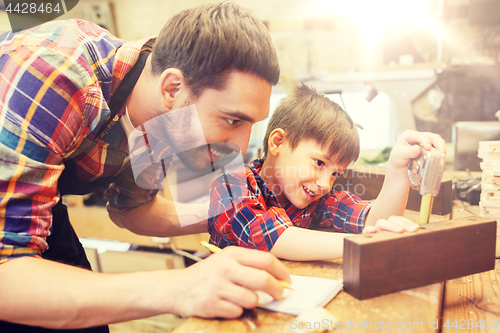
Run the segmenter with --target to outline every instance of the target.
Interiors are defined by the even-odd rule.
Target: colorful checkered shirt
[[[210,234],[210,242],[222,248],[233,245],[266,251],[270,251],[281,234],[290,226],[314,229],[329,229],[336,232],[361,233],[367,213],[372,206],[371,202],[362,200],[358,197],[348,192],[333,189],[326,195],[302,209],[293,206],[289,201],[283,206],[279,204],[276,196],[259,175],[263,161],[257,159],[231,173],[224,174],[215,179],[211,186],[210,195],[210,207],[208,225],[208,230]]]
[[[110,112],[107,102],[126,74],[136,62],[141,52],[150,52],[154,39],[146,39],[128,43],[110,35],[107,31],[92,23],[78,20],[52,22],[15,34],[11,32],[0,35],[0,263],[19,256],[38,255],[47,248],[46,237],[50,234],[52,221],[51,208],[61,199],[57,188],[58,180],[64,168],[63,161],[70,160],[74,161],[77,174],[80,182],[89,182],[105,177],[123,174],[107,191],[110,209],[124,210],[139,206],[153,199],[158,190],[147,190],[136,186],[131,170],[126,136],[118,119],[126,112],[124,107],[100,136],[95,136],[109,118]]]

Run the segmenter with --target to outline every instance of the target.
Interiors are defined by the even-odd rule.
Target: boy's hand
[[[432,146],[442,153],[446,154],[445,141],[437,134],[425,132],[419,132],[410,130],[406,130],[400,137],[392,150],[388,163],[388,167],[392,166],[399,169],[404,169],[405,173],[407,170],[409,159],[417,158],[421,153],[420,147],[426,150],[430,150]]]
[[[418,230],[418,225],[408,220],[401,217],[404,213],[406,207],[410,185],[408,174],[408,165],[410,160],[419,156],[422,149],[429,150],[434,147],[441,153],[446,154],[445,142],[439,135],[432,133],[425,133],[408,130],[402,134],[393,148],[386,169],[384,183],[380,192],[366,219],[365,224],[364,232],[375,232],[378,230],[386,230],[394,232],[413,231]]]
[[[416,223],[408,219],[401,216],[391,216],[387,219],[380,219],[376,222],[374,226],[369,225],[364,227],[363,233],[373,233],[384,230],[397,233],[401,233],[405,231],[414,232],[419,229],[419,225]]]

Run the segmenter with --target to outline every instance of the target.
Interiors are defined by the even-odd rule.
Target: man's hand
[[[396,233],[401,233],[405,231],[414,232],[419,229],[419,225],[416,223],[408,219],[401,216],[391,216],[387,219],[380,219],[376,222],[374,226],[368,225],[363,229],[363,233],[373,233],[384,230]]]
[[[14,259],[0,265],[0,319],[20,324],[50,328],[65,329],[82,328],[132,320],[167,313],[174,313],[184,317],[195,316],[211,318],[218,317],[234,318],[240,316],[244,308],[251,308],[257,306],[257,297],[253,290],[261,290],[278,299],[282,297],[283,289],[276,279],[291,282],[288,272],[276,257],[266,252],[231,247],[185,269],[172,269],[152,271],[110,274],[97,273],[39,258],[26,257]],[[32,301],[42,299],[44,304]]]
[[[184,269],[176,281],[170,281],[165,283],[176,283],[178,287],[178,294],[175,300],[175,313],[183,317],[195,316],[207,318],[221,317],[234,318],[241,316],[244,308],[253,308],[257,306],[258,298],[254,291],[259,290],[266,292],[276,299],[282,299],[283,288],[277,280],[278,279],[292,283],[289,274],[277,258],[270,253],[231,246],[216,254],[212,255],[203,261]]]

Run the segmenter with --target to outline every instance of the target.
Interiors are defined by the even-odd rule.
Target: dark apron
[[[63,204],[61,199],[52,209],[52,226],[51,233],[46,240],[49,246],[47,250],[42,253],[42,258],[91,270],[90,264],[86,256],[83,248],[70,222],[67,207]],[[58,190],[61,195],[70,194],[84,195],[106,187],[114,181],[119,175],[112,176],[96,180],[92,182],[81,182],[78,178],[76,171],[75,164],[72,160],[64,161],[65,168],[58,181]],[[102,132],[109,124],[116,114],[120,111],[129,95],[136,83],[142,71],[149,53],[142,53],[133,68],[127,73],[122,82],[113,95],[109,103],[110,115],[107,123],[102,126],[98,132],[96,139],[97,140]],[[109,333],[108,326],[102,326],[83,329],[69,330],[59,330],[15,324],[7,322],[0,321],[0,333],[47,333],[51,332],[58,333]]]

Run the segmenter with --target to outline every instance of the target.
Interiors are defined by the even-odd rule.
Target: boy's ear
[[[270,134],[268,141],[268,151],[270,155],[275,156],[279,153],[284,142],[286,137],[284,130],[280,128],[278,128],[273,130]]]
[[[173,104],[174,100],[178,97],[180,90],[184,84],[185,79],[183,73],[179,69],[173,68],[168,68],[162,72],[159,81],[158,86],[159,92],[161,99],[162,104],[167,108],[172,109]]]

